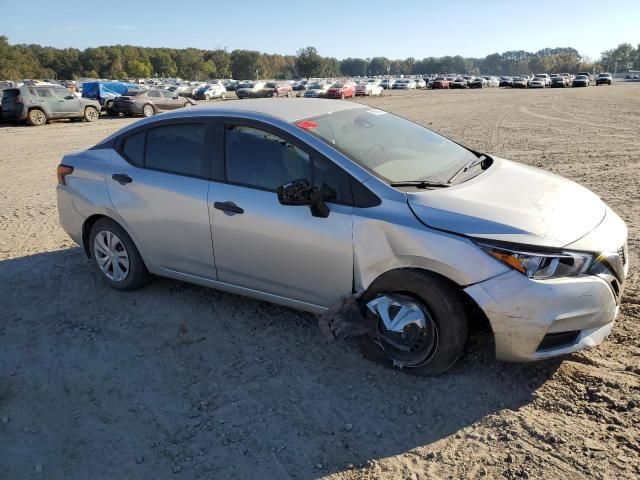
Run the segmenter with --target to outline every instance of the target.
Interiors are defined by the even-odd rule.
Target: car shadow
[[[5,459],[0,458],[8,478],[24,478],[38,461],[50,478],[171,478],[179,473],[185,478],[315,478],[434,444],[504,409],[517,410],[532,401],[532,394],[558,369],[559,361],[534,364],[506,364],[494,361],[490,335],[483,331],[473,335],[466,355],[448,374],[433,378],[411,376],[368,362],[348,343],[329,344],[322,338],[313,315],[185,283],[157,278],[147,287],[133,292],[120,292],[107,288],[79,247],[0,261],[0,287],[4,319],[0,324],[0,413]]]

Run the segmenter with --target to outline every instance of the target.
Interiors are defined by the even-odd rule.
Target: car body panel
[[[553,247],[563,247],[591,231],[601,222],[605,214],[604,204],[595,194],[577,184],[551,173],[506,160],[495,158],[492,166],[478,176],[459,185],[434,191],[408,194],[409,204],[418,217],[429,226],[477,238],[484,238],[508,242]]]

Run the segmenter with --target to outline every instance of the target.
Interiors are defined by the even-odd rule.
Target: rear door
[[[154,122],[152,126],[134,130],[119,141],[108,168],[106,179],[112,203],[125,223],[125,227],[139,245],[143,257],[161,269],[215,279],[216,275],[213,255],[207,198],[209,186],[210,150],[207,145],[211,136],[210,124],[200,119],[185,119],[178,121]]]
[[[353,209],[348,175],[331,162],[274,127],[259,123],[228,120],[218,127],[218,135],[222,136],[221,148],[224,161],[216,170],[209,194],[209,208],[218,277],[220,281],[320,306],[330,306],[342,295],[352,292],[353,270],[352,217]],[[279,203],[276,192],[277,186],[303,178],[317,185],[325,183],[336,191],[336,201],[329,204],[331,212],[327,218],[314,217],[308,206],[284,206]]]

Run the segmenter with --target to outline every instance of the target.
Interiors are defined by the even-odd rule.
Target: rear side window
[[[206,128],[204,124],[179,124],[150,128],[147,133],[144,167],[180,174],[196,176],[204,176],[204,170],[203,153],[205,141]]]
[[[38,94],[38,96],[45,98],[53,98],[53,94],[50,88],[37,88],[36,90]]]
[[[159,98],[161,96],[159,91],[149,91],[147,94],[148,97],[157,98]]]
[[[206,124],[178,124],[150,128],[136,133],[125,138],[122,143],[121,150],[122,155],[131,163],[137,166],[177,174],[201,177],[206,175],[204,156],[204,148],[206,136]]]
[[[146,132],[142,131],[128,137],[124,140],[122,150],[123,154],[129,161],[137,166],[144,166],[144,156],[145,138]]]

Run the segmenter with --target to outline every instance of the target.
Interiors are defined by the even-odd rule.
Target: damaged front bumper
[[[514,270],[465,288],[465,292],[477,303],[489,319],[495,338],[496,358],[508,361],[534,361],[570,353],[598,345],[606,338],[612,328],[619,309],[611,287],[606,281],[596,276],[571,277],[540,281],[532,280]]]

